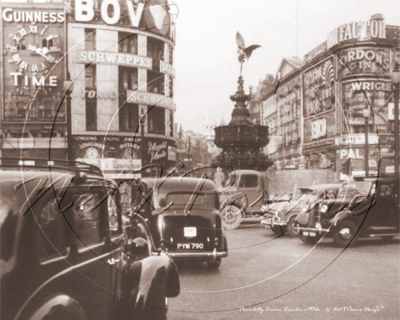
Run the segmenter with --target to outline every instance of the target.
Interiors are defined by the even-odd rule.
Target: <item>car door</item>
[[[261,184],[261,180],[258,175],[254,174],[244,174],[239,178],[238,185],[238,191],[243,193],[247,196],[248,200],[248,207],[245,212],[250,212],[253,210],[259,210],[263,204],[262,197],[257,203],[253,203],[262,196],[263,190]],[[253,206],[250,205],[253,204]]]
[[[111,304],[112,297],[111,290],[111,280],[114,262],[110,253],[110,229],[108,205],[106,188],[101,187],[94,190],[78,188],[72,191],[73,205],[67,218],[68,226],[73,234],[74,258],[74,277],[73,279],[75,295],[84,308],[87,319],[109,319],[108,311]],[[111,221],[111,227],[114,227],[115,221]]]

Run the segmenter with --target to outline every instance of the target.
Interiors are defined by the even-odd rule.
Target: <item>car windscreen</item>
[[[318,197],[316,191],[315,193],[311,193],[303,194],[298,200],[298,202],[302,203],[306,203],[311,202],[316,200],[317,198]]]
[[[180,192],[178,193],[171,193],[167,194],[166,201],[167,205],[173,202],[173,206],[170,208],[177,207],[184,207],[189,204],[193,203],[193,208],[206,208],[215,209],[215,195],[206,195],[199,193],[188,193]]]
[[[367,195],[371,188],[371,182],[359,181],[352,181],[342,185],[338,194],[339,197],[351,197],[355,195]]]

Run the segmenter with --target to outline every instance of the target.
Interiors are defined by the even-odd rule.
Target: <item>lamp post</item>
[[[67,116],[67,159],[70,161],[74,161],[73,150],[72,128],[72,121],[71,100],[71,95],[73,88],[74,84],[70,77],[70,73],[68,71],[67,74],[67,78],[64,82],[64,88],[66,100]]]
[[[144,152],[144,120],[142,119],[140,120],[141,136],[141,166],[143,169],[145,160],[144,162],[145,157]]]
[[[400,76],[399,63],[395,62],[394,68],[391,75],[391,81],[393,86],[394,92],[394,136],[395,152],[394,150],[395,156],[395,177],[400,177],[399,170],[399,141],[399,90]],[[400,207],[400,181],[397,187],[398,187],[398,204]]]
[[[369,124],[370,110],[368,106],[367,104],[365,109],[363,109],[363,115],[365,122],[365,129],[364,127],[365,135],[365,157],[364,155],[365,161],[365,177],[368,177],[369,173],[369,162],[368,164],[369,150],[368,140]]]

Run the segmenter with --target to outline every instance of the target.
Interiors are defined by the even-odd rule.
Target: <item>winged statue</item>
[[[258,45],[253,45],[246,47],[245,48],[245,43],[244,39],[240,33],[238,32],[237,31],[236,37],[236,41],[239,49],[238,50],[238,59],[240,63],[241,67],[240,68],[240,76],[242,72],[242,67],[244,62],[249,59],[253,51],[258,48],[262,46]]]

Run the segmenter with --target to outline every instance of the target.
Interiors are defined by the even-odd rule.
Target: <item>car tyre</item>
[[[235,229],[239,226],[242,221],[242,213],[240,208],[234,205],[228,205],[223,208],[220,211],[221,218],[223,227],[230,230]]]
[[[349,220],[345,220],[347,221],[343,221],[335,231],[333,235],[333,239],[335,244],[339,247],[346,247],[354,238],[357,231],[357,227],[355,223]]]
[[[286,232],[289,236],[293,237],[297,237],[298,233],[298,232],[295,227],[296,220],[296,216],[292,216],[289,220],[287,226],[287,232]]]
[[[276,235],[281,236],[279,235],[284,235],[286,232],[286,228],[282,226],[278,225],[273,225],[275,226],[270,226],[271,229]]]
[[[217,270],[219,267],[221,263],[221,259],[222,260],[220,257],[215,260],[217,261],[208,261],[207,264],[208,268],[212,269],[213,270]]]

